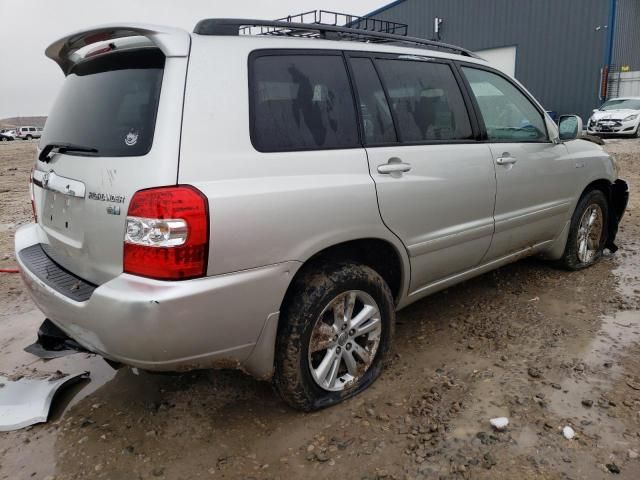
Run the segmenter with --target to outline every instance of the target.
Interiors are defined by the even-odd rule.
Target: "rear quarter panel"
[[[210,209],[211,245],[207,274],[216,275],[291,260],[304,261],[326,247],[357,238],[379,238],[391,242],[402,256],[404,266],[409,264],[403,244],[383,225],[379,213],[374,182],[369,174],[366,152],[362,148],[316,151],[276,153],[260,153],[251,144],[249,128],[248,57],[251,51],[260,48],[273,48],[273,40],[244,38],[209,37],[194,35],[186,87],[178,183],[193,184],[208,196]],[[279,41],[274,44],[287,48],[291,43]],[[408,280],[409,269],[405,268],[405,286]]]

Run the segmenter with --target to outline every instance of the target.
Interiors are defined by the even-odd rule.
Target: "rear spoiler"
[[[72,67],[84,58],[78,51],[91,44],[127,37],[145,37],[151,45],[158,47],[166,57],[185,57],[189,55],[190,41],[190,35],[187,31],[175,28],[141,24],[132,24],[124,23],[103,25],[71,34],[54,42],[45,50],[45,54],[59,65],[66,76]]]

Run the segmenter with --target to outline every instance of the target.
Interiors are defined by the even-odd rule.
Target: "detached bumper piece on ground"
[[[8,431],[20,429],[41,422],[46,422],[53,399],[60,388],[89,378],[89,372],[68,375],[59,373],[45,374],[38,378],[30,378],[22,377],[17,379],[0,375],[0,431]],[[46,360],[56,358],[79,352],[88,352],[65,334],[49,320],[45,320],[38,331],[38,340],[23,350]]]
[[[51,404],[55,395],[61,387],[89,378],[89,374],[86,372],[63,376],[53,374],[43,378],[22,378],[14,380],[0,375],[0,431],[8,431],[20,429],[34,424],[47,421]]]

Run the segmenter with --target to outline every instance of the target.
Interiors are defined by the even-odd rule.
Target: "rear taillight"
[[[33,176],[34,168],[32,168],[31,171],[29,181],[29,187],[30,197],[34,219],[34,222],[37,223],[37,216],[35,204],[34,185],[33,180]]]
[[[200,191],[191,186],[173,186],[142,190],[135,193],[130,203],[127,216],[124,244],[124,273],[164,280],[180,280],[201,277],[206,274],[209,242],[209,220],[207,199]]]

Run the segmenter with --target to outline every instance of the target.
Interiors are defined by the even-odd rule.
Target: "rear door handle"
[[[517,158],[511,156],[507,153],[503,153],[503,156],[496,159],[496,163],[499,165],[512,165],[516,163],[517,162]]]
[[[396,174],[396,176],[402,173],[407,172],[411,170],[411,165],[407,163],[402,162],[400,158],[394,157],[388,160],[388,163],[380,165],[377,168],[378,173],[383,174]]]

